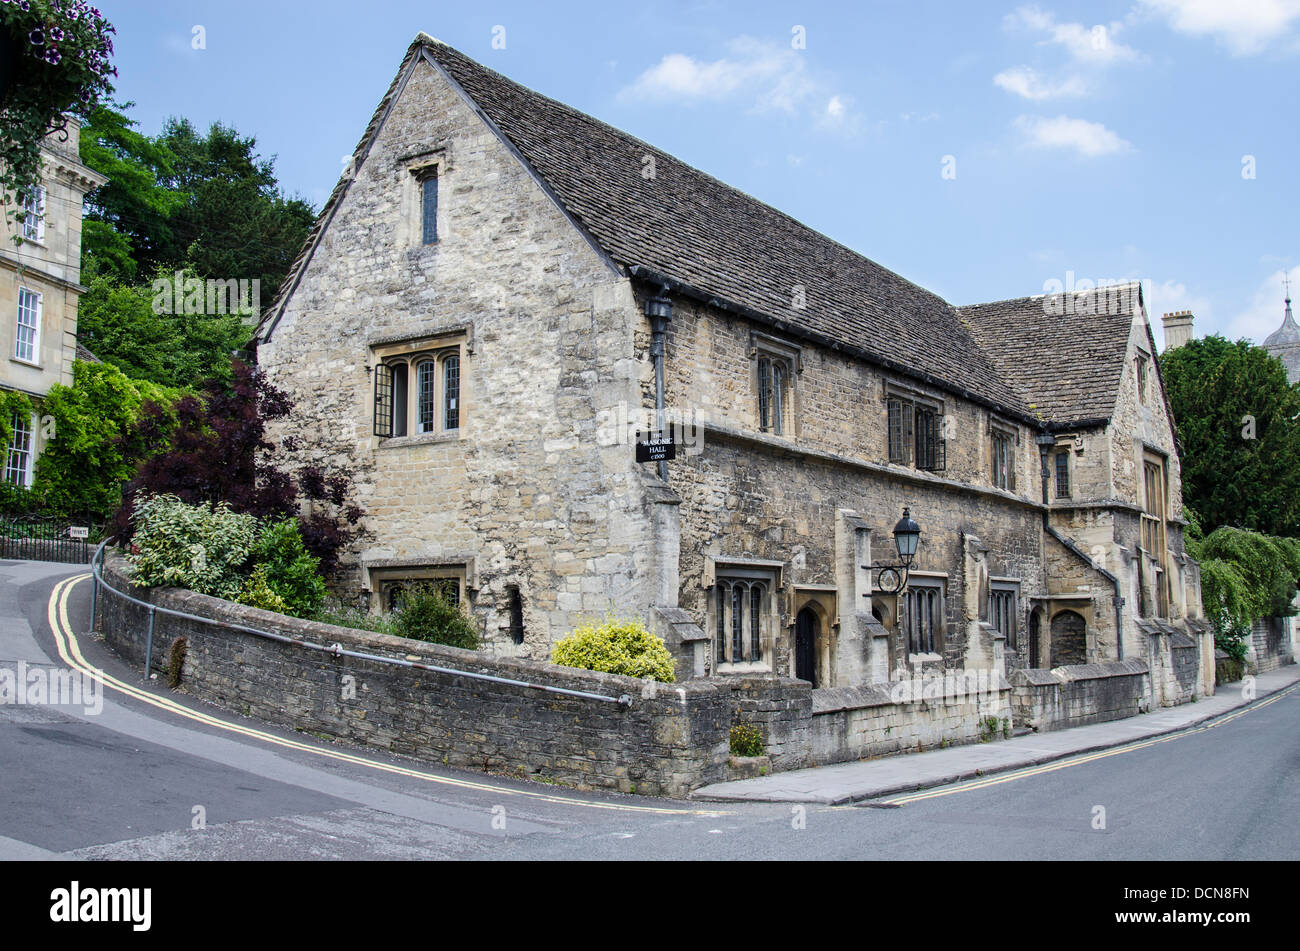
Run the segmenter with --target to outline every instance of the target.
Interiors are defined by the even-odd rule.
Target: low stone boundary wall
[[[1012,673],[1011,701],[1016,725],[1042,732],[1120,719],[1150,711],[1153,703],[1150,669],[1144,660],[1130,660],[1060,667],[1052,670],[1018,669]]]
[[[178,636],[187,639],[181,686],[189,694],[273,724],[407,754],[435,763],[651,795],[683,797],[697,786],[727,778],[728,743],[732,714],[729,685],[710,680],[663,684],[525,660],[490,657],[475,652],[295,619],[177,589],[135,589],[124,576],[122,558],[109,558],[103,574],[109,584],[140,599],[173,610],[356,651],[615,697],[630,695],[629,706],[316,651],[203,622],[156,613],[152,667],[165,672],[170,646]],[[101,589],[99,619],[106,641],[133,664],[144,664],[149,611]]]
[[[738,717],[756,725],[764,735],[766,762],[776,771],[996,738],[1011,727],[1010,685],[999,675],[973,671],[983,689],[974,692],[961,673],[864,687],[813,690],[807,682],[777,677],[701,678],[665,684],[452,648],[297,619],[177,589],[137,589],[129,583],[123,557],[110,554],[102,571],[106,582],[142,601],[220,623],[155,613],[151,668],[165,678],[175,640],[186,639],[179,688],[192,695],[272,724],[401,753],[433,763],[647,795],[685,797],[698,786],[730,779],[729,730]],[[144,665],[150,610],[101,589],[97,619],[107,642],[132,664]],[[629,697],[626,705],[310,649],[302,642],[616,698]],[[222,625],[244,626],[296,640],[286,643]]]

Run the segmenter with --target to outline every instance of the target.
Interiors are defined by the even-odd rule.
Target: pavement
[[[924,752],[897,754],[861,761],[783,772],[758,778],[713,784],[695,790],[692,799],[719,802],[780,802],[836,805],[886,797],[1015,770],[1176,733],[1220,717],[1300,683],[1300,664],[1255,676],[1253,696],[1246,690],[1247,680],[1219,686],[1213,697],[1112,722]]]

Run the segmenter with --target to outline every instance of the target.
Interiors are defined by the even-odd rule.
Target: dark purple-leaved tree
[[[174,426],[155,408],[145,409],[132,437],[152,452],[123,490],[124,501],[109,530],[124,540],[130,537],[133,500],[138,493],[172,494],[189,503],[227,503],[232,510],[265,518],[297,517],[305,546],[321,560],[321,570],[328,575],[337,567],[339,551],[350,541],[363,512],[347,501],[351,482],[345,473],[327,474],[314,467],[306,467],[295,477],[269,461],[277,448],[266,436],[267,422],[289,416],[293,402],[256,367],[236,359],[230,381],[212,380],[205,387],[203,397],[187,396],[174,405]],[[298,514],[300,495],[316,503],[306,517]],[[293,449],[290,439],[283,448]]]

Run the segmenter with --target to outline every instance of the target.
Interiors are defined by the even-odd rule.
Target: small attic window
[[[438,183],[437,166],[418,172],[418,178],[421,189],[421,216],[422,244],[429,245],[437,243],[438,238],[437,229]]]
[[[1139,400],[1142,402],[1146,402],[1148,395],[1149,358],[1145,353],[1139,352],[1136,358],[1136,376]]]

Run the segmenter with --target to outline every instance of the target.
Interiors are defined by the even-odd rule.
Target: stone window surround
[[[1012,606],[1009,618],[1011,625],[1011,630],[1000,632],[1005,636],[1008,649],[1017,650],[1021,642],[1020,633],[1022,629],[1021,616],[1023,605],[1021,594],[1021,579],[1015,578],[989,576],[990,591],[988,623],[993,624],[992,600],[995,593],[1010,593],[1012,597]]]
[[[938,589],[937,609],[934,616],[938,619],[934,634],[935,644],[935,654],[941,655],[947,644],[948,635],[947,626],[947,608],[949,581],[949,573],[917,570],[910,570],[909,575],[908,586],[896,596],[896,616],[900,622],[898,628],[902,636],[903,651],[911,661],[922,656],[911,651],[911,629],[912,619],[907,616],[906,604],[908,600],[907,592],[913,587],[912,583],[915,579],[917,588]]]
[[[917,408],[932,412],[939,422],[940,441],[946,441],[945,424],[945,402],[943,398],[891,379],[883,379],[881,400],[884,408],[884,428],[885,443],[883,456],[890,465],[899,466],[924,472],[939,471],[919,468],[916,464],[916,432],[915,419]],[[889,403],[895,400],[910,404],[912,408],[912,430],[908,446],[908,462],[891,462],[889,438]],[[946,446],[943,452],[946,461]]]
[[[751,558],[746,556],[730,558],[705,556],[705,586],[710,592],[707,602],[706,630],[710,636],[710,656],[714,674],[772,673],[775,653],[776,633],[783,625],[783,618],[778,615],[778,599],[785,567],[785,562]],[[762,582],[766,585],[765,602],[760,627],[761,661],[719,661],[716,640],[718,629],[718,611],[721,606],[719,597],[730,579]],[[743,637],[750,637],[747,630]]]
[[[441,143],[434,148],[398,158],[396,164],[402,172],[401,186],[402,222],[399,234],[399,245],[407,248],[413,254],[429,251],[440,246],[448,236],[447,223],[449,219],[448,211],[452,203],[451,189],[445,187],[447,177],[452,171],[450,143]],[[423,242],[423,180],[431,176],[438,178],[438,205],[436,219],[437,240],[429,244]]]
[[[446,559],[395,559],[363,566],[366,587],[369,592],[370,613],[377,614],[387,611],[386,591],[394,585],[446,579],[455,580],[458,585],[461,608],[467,607],[475,589],[475,577],[473,558],[462,559],[450,558]]]
[[[803,349],[799,346],[761,332],[751,330],[749,338],[751,397],[755,428],[762,432],[771,432],[771,427],[764,429],[761,424],[761,400],[759,362],[762,358],[782,363],[785,367],[785,392],[783,396],[782,432],[777,438],[797,439],[800,427],[799,394],[798,378],[803,373]]]
[[[406,408],[407,435],[402,436],[377,436],[379,448],[392,448],[430,442],[454,441],[465,437],[467,418],[465,410],[467,382],[466,357],[472,354],[472,325],[460,324],[446,329],[416,336],[378,339],[370,343],[370,356],[374,364],[367,367],[371,381],[369,406],[372,416],[374,411],[375,367],[380,364],[391,366],[401,364],[407,365]],[[435,427],[431,432],[420,433],[415,431],[418,425],[419,395],[417,366],[427,358],[438,364],[435,376]],[[445,360],[450,356],[458,356],[460,360],[458,411],[458,428],[450,430],[444,428],[444,412]]]
[[[1073,466],[1070,459],[1071,452],[1068,448],[1052,452],[1052,470],[1051,475],[1054,487],[1051,498],[1055,500],[1067,500],[1073,498]],[[1060,476],[1063,464],[1066,477],[1063,484]]]
[[[1021,444],[1020,427],[1004,420],[990,412],[988,429],[989,435],[988,445],[990,453],[990,463],[987,467],[993,487],[1015,492],[1017,485],[1016,475],[1018,458],[1018,449]],[[1005,437],[1009,439],[1012,447],[1009,454],[1007,474],[1008,485],[999,485],[994,475],[995,470],[997,437]]]
[[[1147,352],[1139,347],[1136,351],[1135,360],[1135,377],[1139,401],[1142,405],[1148,401],[1150,383],[1151,357]]]

